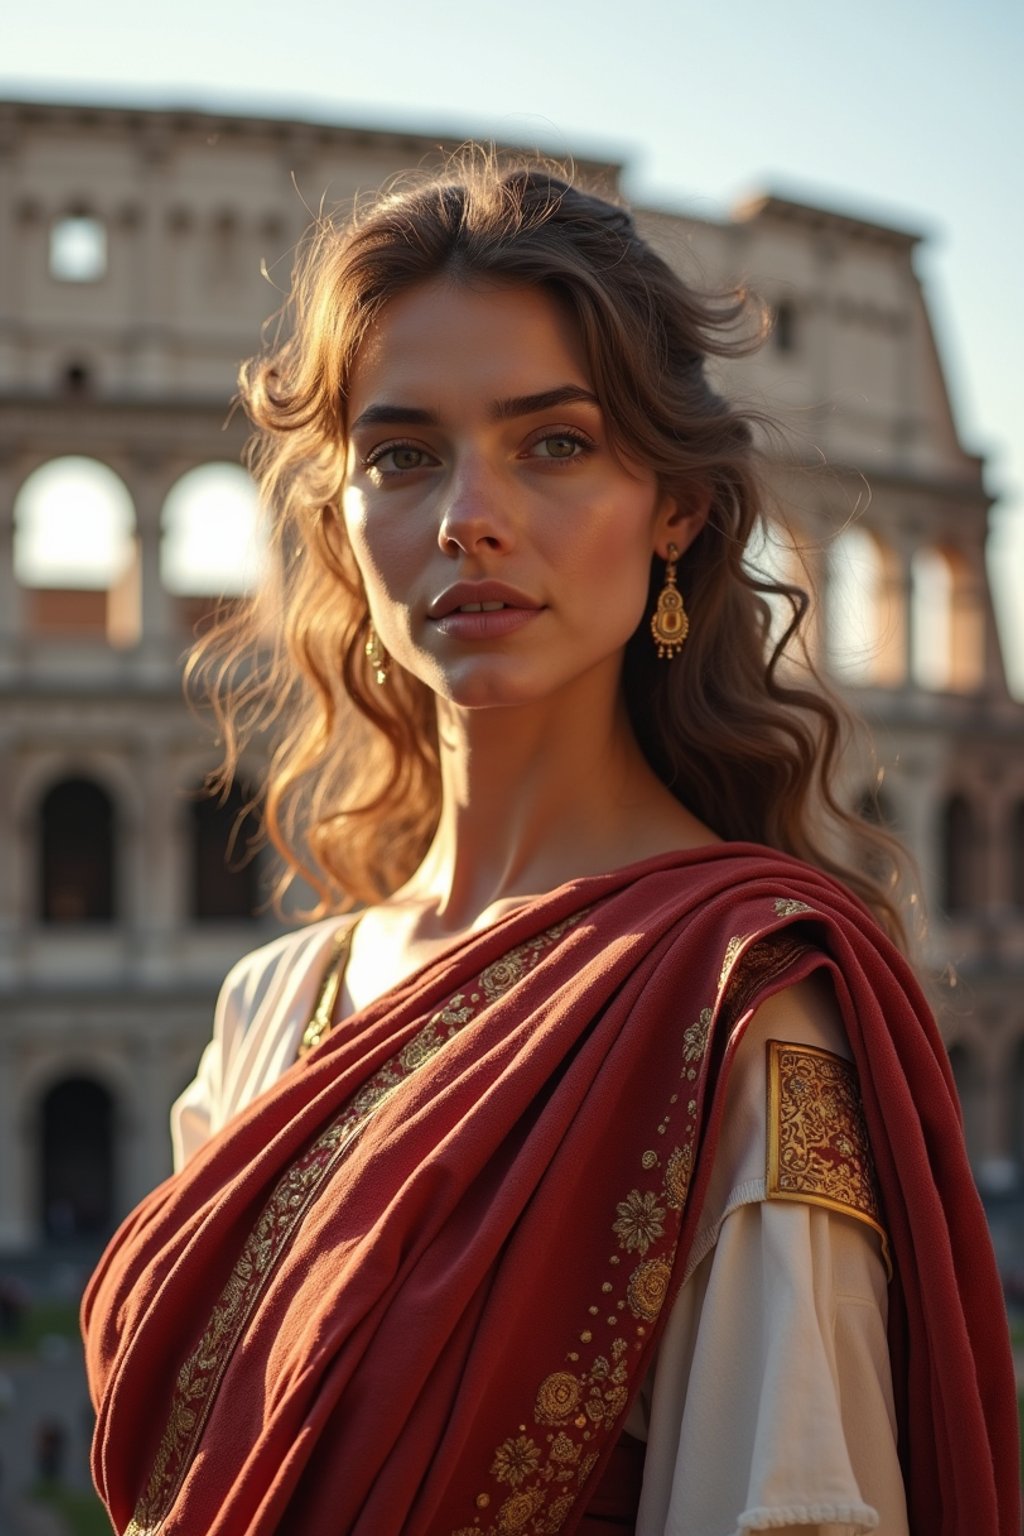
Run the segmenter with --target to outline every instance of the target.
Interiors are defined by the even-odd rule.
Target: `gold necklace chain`
[[[356,918],[333,936],[330,954],[324,971],[313,1012],[305,1028],[297,1050],[297,1057],[302,1058],[315,1048],[332,1028],[337,1000],[345,977],[353,936],[360,919]]]

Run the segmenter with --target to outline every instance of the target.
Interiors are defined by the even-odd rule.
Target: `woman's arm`
[[[844,1058],[849,1054],[829,985],[813,979],[776,995],[759,1009],[742,1040],[726,1092],[725,1118],[693,1254],[693,1263],[661,1341],[656,1366],[626,1428],[647,1436],[648,1448],[638,1536],[727,1536],[757,1529],[800,1536],[854,1536],[876,1529],[888,1536],[907,1536],[907,1516],[898,1456],[886,1331],[887,1281],[879,1236],[866,1221],[800,1200],[768,1197],[768,1040],[779,1039]],[[826,1113],[842,1113],[834,1102]]]

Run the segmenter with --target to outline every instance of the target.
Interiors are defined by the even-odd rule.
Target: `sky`
[[[6,16],[0,64],[0,96],[211,108],[524,142],[554,153],[603,156],[625,162],[624,188],[635,200],[716,219],[747,194],[767,190],[908,228],[926,237],[918,259],[964,445],[986,457],[988,488],[997,495],[991,554],[1006,660],[1018,693],[1024,695],[1024,396],[1019,380],[1024,354],[1024,210],[1018,161],[1024,140],[1024,0],[858,0],[856,7],[819,0],[628,0],[517,0],[502,7],[473,0],[387,0],[386,6],[301,0],[261,10],[249,0],[177,0],[173,8],[100,0],[90,6],[50,0]]]

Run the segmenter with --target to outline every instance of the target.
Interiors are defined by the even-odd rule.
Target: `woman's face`
[[[342,504],[345,525],[364,581],[374,625],[389,655],[442,697],[467,708],[520,704],[552,694],[597,667],[616,685],[623,646],[644,616],[652,554],[688,543],[693,534],[658,490],[653,472],[614,457],[574,321],[549,294],[535,287],[461,285],[438,279],[391,301],[357,357],[349,393],[349,435]]]

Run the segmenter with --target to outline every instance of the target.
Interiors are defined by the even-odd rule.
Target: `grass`
[[[108,1515],[96,1496],[79,1492],[58,1484],[38,1483],[32,1491],[32,1501],[48,1507],[61,1517],[72,1536],[111,1536],[112,1528]]]

